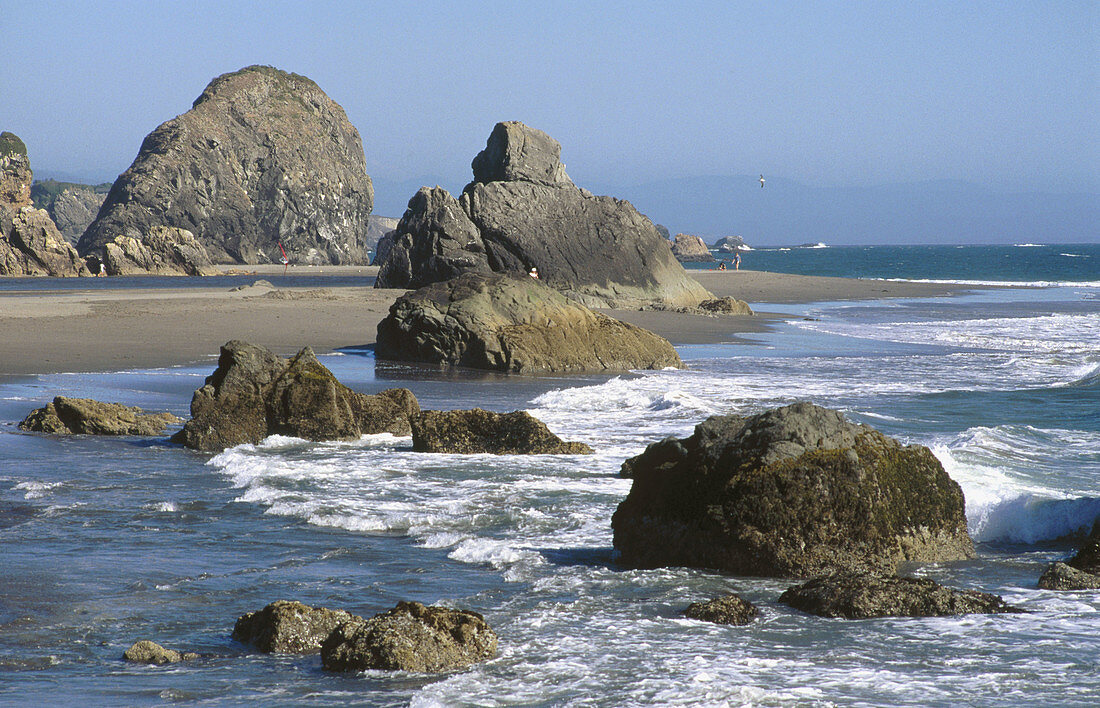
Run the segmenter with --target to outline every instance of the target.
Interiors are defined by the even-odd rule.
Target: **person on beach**
[[[717,269],[720,270],[727,270],[725,261],[720,261],[718,266]]]
[[[739,253],[735,252],[733,259],[734,266],[736,270],[738,270],[741,262],[741,257]]]

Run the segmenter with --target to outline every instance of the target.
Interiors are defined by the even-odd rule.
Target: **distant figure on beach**
[[[533,267],[532,267],[529,272],[530,277],[531,277],[535,279],[539,279],[537,268]]]
[[[763,175],[761,174],[759,178],[759,180],[761,188],[764,188],[765,183],[765,179]]]
[[[725,270],[727,269],[725,261],[720,261],[717,269],[720,270]]]
[[[738,270],[741,262],[741,258],[740,254],[735,252],[733,259],[734,266],[736,270]]]

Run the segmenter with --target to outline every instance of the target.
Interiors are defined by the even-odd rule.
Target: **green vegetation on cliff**
[[[27,155],[26,146],[20,138],[12,133],[4,131],[0,135],[0,158],[9,156],[15,154]]]
[[[52,179],[47,179],[34,182],[31,188],[31,197],[36,209],[49,209],[63,191],[67,189],[92,191],[97,194],[107,194],[111,187],[111,183],[104,183],[93,185],[57,181]]]

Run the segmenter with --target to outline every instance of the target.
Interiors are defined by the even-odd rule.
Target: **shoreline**
[[[0,291],[0,376],[119,371],[215,363],[222,343],[238,338],[267,348],[286,357],[309,345],[319,354],[374,344],[377,325],[404,290],[353,286],[325,286],[326,276],[375,276],[376,266],[293,266],[286,274],[317,277],[317,288],[218,287],[217,276],[203,279],[202,285],[151,288]],[[978,289],[972,286],[795,275],[746,270],[730,271],[687,270],[688,274],[718,297],[732,296],[747,301],[760,311],[753,317],[715,317],[663,311],[600,310],[611,316],[658,333],[677,345],[734,341],[738,335],[764,331],[787,315],[767,313],[766,304],[945,296]],[[225,275],[283,275],[283,265],[220,267]]]

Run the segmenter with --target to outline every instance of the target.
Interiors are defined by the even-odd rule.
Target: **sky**
[[[563,161],[575,183],[614,186],[710,175],[766,175],[815,187],[846,187],[957,179],[985,189],[1100,194],[1100,3],[1092,1],[754,2],[233,2],[71,2],[4,0],[0,20],[0,126],[25,140],[36,175],[61,174],[108,182],[130,165],[146,133],[189,108],[211,78],[253,64],[266,64],[310,77],[339,104],[362,135],[368,173],[379,182],[430,178],[456,191],[471,178],[470,162],[499,120],[522,120],[561,141]]]

